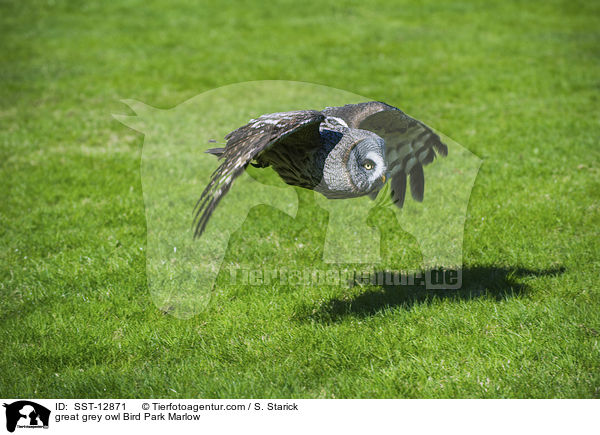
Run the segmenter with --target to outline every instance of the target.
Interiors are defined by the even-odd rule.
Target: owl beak
[[[382,183],[386,184],[385,183],[387,179],[386,175],[385,174],[381,176]]]

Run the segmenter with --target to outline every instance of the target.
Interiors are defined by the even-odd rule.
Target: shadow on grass
[[[462,269],[463,285],[461,289],[453,290],[428,290],[422,285],[376,285],[370,284],[363,287],[355,287],[349,296],[337,297],[315,305],[303,305],[294,318],[300,321],[334,322],[342,320],[346,317],[367,317],[372,316],[387,308],[402,307],[407,310],[418,304],[427,304],[434,300],[452,299],[457,300],[471,300],[483,297],[494,299],[498,301],[526,294],[529,286],[520,282],[521,278],[558,275],[564,272],[564,267],[536,270],[521,268],[484,267],[480,266]],[[357,294],[360,289],[368,289]]]

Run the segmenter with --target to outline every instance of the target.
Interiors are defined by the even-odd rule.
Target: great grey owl
[[[241,174],[249,164],[262,168],[271,166],[285,183],[317,191],[328,198],[347,198],[369,195],[374,199],[387,180],[391,178],[391,196],[395,206],[402,207],[405,197],[407,175],[410,175],[410,191],[415,200],[422,201],[424,193],[424,179],[423,166],[432,162],[437,153],[446,157],[448,148],[429,127],[394,107],[381,102],[367,102],[336,107],[328,107],[321,111],[307,110],[285,112],[262,115],[225,136],[227,141],[224,148],[214,148],[206,151],[224,160],[212,175],[195,208],[195,237],[200,237],[212,213],[224,195],[229,191],[235,178]]]

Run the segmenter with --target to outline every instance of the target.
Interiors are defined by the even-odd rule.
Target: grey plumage
[[[410,117],[395,107],[379,102],[368,102],[337,107],[329,107],[321,111],[308,110],[276,113],[263,115],[228,134],[225,138],[227,142],[225,148],[213,148],[205,151],[216,156],[223,161],[213,174],[195,207],[195,238],[202,234],[212,213],[222,198],[229,190],[235,178],[241,174],[250,163],[257,167],[272,167],[287,184],[314,190],[329,198],[348,198],[366,195],[374,197],[391,175],[391,198],[398,207],[402,207],[405,196],[407,174],[410,178],[411,194],[415,200],[422,201],[424,193],[424,177],[423,166],[431,162],[437,153],[447,156],[447,148],[436,134],[424,124]]]
[[[410,182],[411,194],[415,200],[422,201],[424,194],[424,179],[423,166],[433,162],[436,152],[445,157],[448,152],[447,146],[441,142],[439,136],[423,123],[407,115],[397,108],[381,102],[366,102],[368,103],[353,104],[337,107],[326,108],[323,112],[326,116],[333,116],[341,118],[352,128],[358,128],[371,131],[383,138],[386,144],[386,159],[391,177],[392,199],[398,207],[402,207],[405,197],[407,175],[410,175]]]

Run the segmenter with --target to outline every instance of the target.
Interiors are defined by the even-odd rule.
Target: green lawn
[[[0,292],[0,397],[433,397],[600,397],[600,240],[600,4],[596,2],[395,2],[347,1],[321,7],[320,2],[241,2],[237,4],[153,1],[91,2],[87,1],[0,2],[0,184]],[[254,207],[241,229],[233,234],[209,306],[191,318],[180,318],[158,303],[148,284],[147,263],[151,222],[146,217],[140,161],[149,138],[119,122],[110,115],[134,113],[119,100],[133,98],[165,110],[219,86],[255,80],[287,80],[314,83],[393,104],[434,127],[484,160],[470,199],[464,235],[462,290],[429,292],[419,287],[242,285],[230,282],[228,269],[238,264],[314,266],[320,261],[326,215],[305,192],[298,192],[299,214],[294,220],[267,206]],[[414,246],[414,239],[399,232],[394,246],[381,245],[386,268],[405,269],[419,256],[396,257],[395,249]],[[233,100],[222,133],[244,109]],[[378,222],[392,219],[383,212]]]

